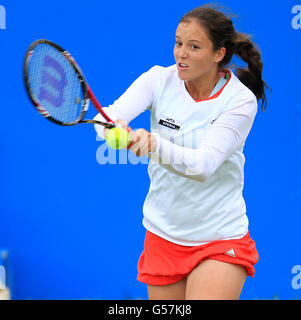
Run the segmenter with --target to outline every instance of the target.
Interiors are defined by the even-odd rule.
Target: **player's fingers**
[[[144,146],[143,148],[139,149],[139,157],[145,156],[148,152],[146,147]]]
[[[150,143],[151,139],[150,138],[151,136],[149,132],[143,129],[139,129],[134,133],[136,134],[132,135],[130,133],[130,140],[131,142],[129,150],[130,149],[135,155],[140,157],[145,155],[149,152],[150,148]]]
[[[136,153],[139,148],[139,145],[140,137],[135,134],[137,133],[133,133],[132,136],[130,132],[131,139],[130,137],[130,147],[129,149],[134,153]]]
[[[133,130],[129,132],[129,137],[130,143],[133,143],[134,144],[136,139],[136,135],[134,131]]]
[[[133,146],[135,147],[131,147],[130,150],[132,152],[137,156],[141,155],[140,154],[140,148],[136,146],[137,147]]]
[[[148,139],[146,134],[143,134],[140,138],[139,140],[133,149],[133,151],[136,155],[140,157],[146,155],[148,152]]]
[[[139,140],[136,146],[133,150],[136,154],[138,156],[143,156],[147,154],[149,149],[149,135],[150,135],[147,131],[143,129],[140,129],[136,131],[136,140],[139,136]]]
[[[142,137],[140,141],[140,146],[141,152],[143,152],[148,149],[148,139],[147,135],[146,135]]]
[[[143,141],[144,137],[144,133],[143,131],[145,130],[141,129],[138,129],[135,133],[134,137],[133,138],[133,143],[135,144],[139,143],[140,145],[141,141]]]

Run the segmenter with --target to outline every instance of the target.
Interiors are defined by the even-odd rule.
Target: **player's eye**
[[[178,47],[179,47],[183,44],[181,42],[177,41],[176,41],[175,45]]]
[[[192,45],[191,48],[194,49],[200,49],[200,47],[195,45]]]

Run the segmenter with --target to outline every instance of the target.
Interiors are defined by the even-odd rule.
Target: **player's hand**
[[[118,118],[115,122],[120,126],[125,129],[129,131],[129,137],[130,143],[128,147],[128,150],[132,151],[136,156],[141,157],[148,154],[150,152],[152,152],[156,150],[157,146],[157,142],[154,136],[146,130],[144,129],[139,129],[136,131],[131,130],[131,129],[124,120]],[[105,128],[104,131],[104,137],[106,134],[110,129]]]
[[[129,150],[131,150],[136,156],[141,157],[148,154],[149,152],[153,152],[155,151],[157,147],[157,143],[155,137],[145,129],[138,129],[136,132],[130,131],[134,133],[134,136],[130,136],[130,140],[131,142]]]

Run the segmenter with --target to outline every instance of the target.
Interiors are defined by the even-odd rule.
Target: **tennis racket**
[[[80,68],[70,53],[58,45],[46,39],[41,39],[32,43],[27,50],[24,60],[23,70],[25,86],[28,96],[35,107],[42,116],[55,123],[64,126],[70,126],[83,123],[99,124],[109,129],[118,126],[115,122],[110,119],[102,109],[101,105],[88,85]],[[105,122],[93,120],[84,119],[86,113],[89,107],[89,101],[91,101],[96,110],[104,117]],[[128,127],[128,131],[132,130]]]

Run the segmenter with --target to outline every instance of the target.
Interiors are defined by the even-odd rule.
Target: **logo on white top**
[[[161,119],[159,120],[159,124],[163,126],[167,127],[171,129],[178,130],[180,129],[180,122],[176,120],[171,118],[164,115],[161,115]]]

